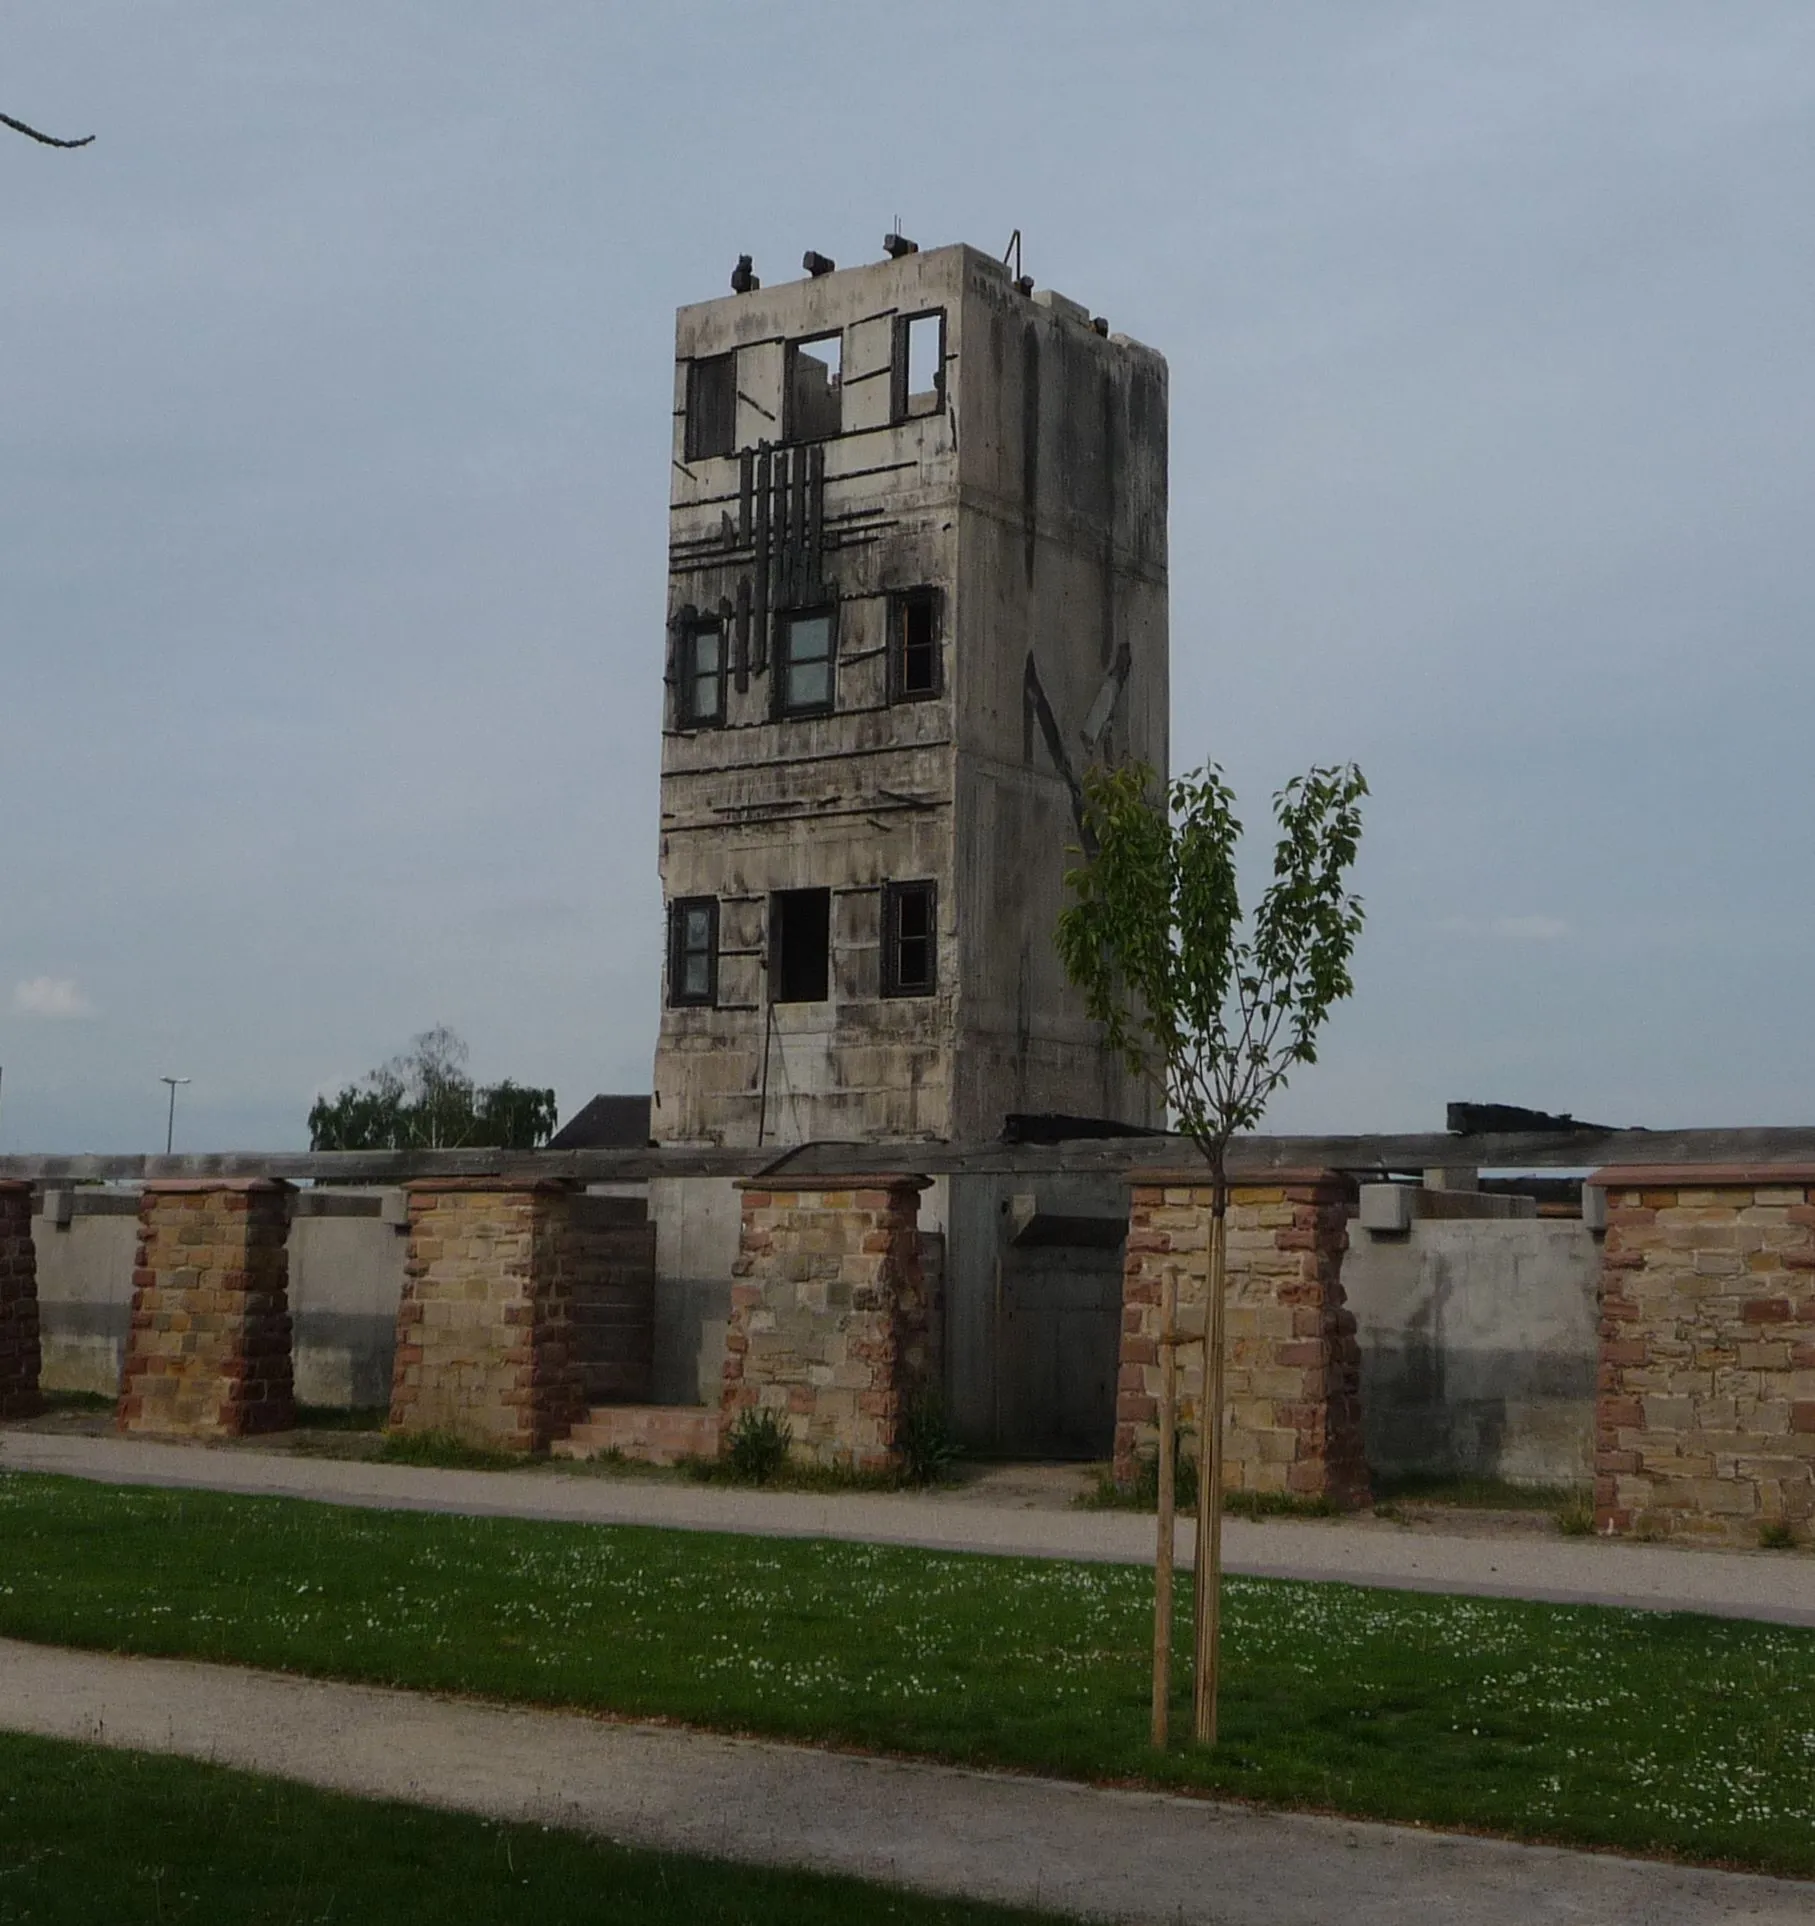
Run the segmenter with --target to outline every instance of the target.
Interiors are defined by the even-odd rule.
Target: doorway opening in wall
[[[685,452],[688,461],[734,453],[736,442],[736,353],[694,359],[688,364],[686,401]]]
[[[778,891],[770,898],[770,1003],[824,1002],[829,995],[830,889]]]

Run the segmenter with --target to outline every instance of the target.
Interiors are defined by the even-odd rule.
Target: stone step
[[[566,1438],[553,1443],[553,1456],[582,1461],[614,1451],[639,1462],[669,1466],[691,1456],[716,1456],[719,1448],[719,1412],[715,1406],[595,1405]]]

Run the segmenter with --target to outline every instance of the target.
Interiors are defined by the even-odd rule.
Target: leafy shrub
[[[951,1433],[941,1400],[933,1392],[924,1392],[912,1399],[904,1412],[898,1440],[902,1483],[923,1488],[949,1480],[962,1451]]]
[[[1795,1542],[1793,1530],[1787,1521],[1777,1520],[1762,1524],[1759,1530],[1759,1546],[1765,1550],[1789,1550],[1794,1548]]]
[[[787,1465],[793,1437],[783,1415],[772,1408],[746,1408],[742,1411],[724,1438],[723,1454],[725,1466],[733,1483],[766,1485]]]

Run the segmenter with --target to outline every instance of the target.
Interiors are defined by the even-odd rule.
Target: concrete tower
[[[677,322],[660,864],[669,927],[652,1128],[659,1141],[730,1144],[992,1137],[1017,1109],[1159,1123],[1155,1100],[1107,1053],[1064,978],[1052,941],[1077,830],[1079,778],[1091,759],[1137,757],[1167,769],[1167,370],[1162,358],[969,247],[955,246],[840,272],[813,256],[809,278],[680,309]]]

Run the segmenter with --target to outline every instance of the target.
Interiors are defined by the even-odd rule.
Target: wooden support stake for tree
[[[1195,1571],[1194,1736],[1200,1742],[1214,1744],[1217,1738],[1219,1682],[1221,1543],[1226,1255],[1226,1185],[1219,1180],[1214,1189],[1208,1239],[1202,1392],[1199,1415],[1198,1500]]]
[[[1154,1642],[1152,1696],[1152,1744],[1163,1751],[1168,1744],[1174,1581],[1175,1483],[1177,1384],[1177,1321],[1178,1267],[1167,1266],[1163,1276],[1161,1315],[1161,1384],[1157,1478],[1158,1537],[1156,1546]]]

